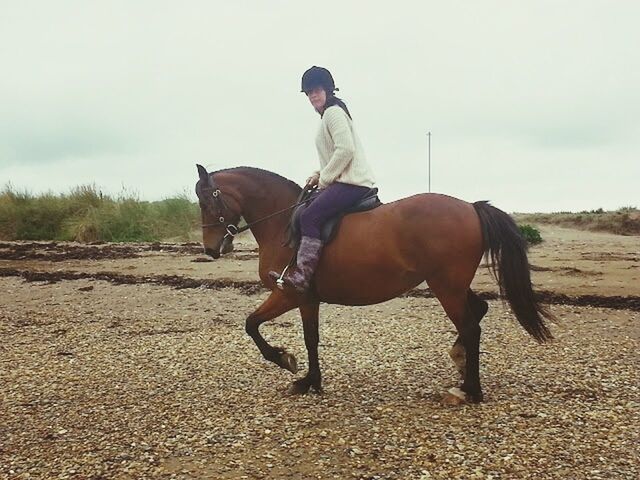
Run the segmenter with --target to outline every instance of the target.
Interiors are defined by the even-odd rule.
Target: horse
[[[318,354],[319,332],[319,306],[321,302],[353,306],[371,305],[393,299],[425,281],[456,328],[458,336],[449,353],[462,377],[462,385],[449,391],[463,402],[476,403],[483,400],[479,371],[480,322],[488,310],[488,304],[470,289],[470,285],[484,255],[497,282],[502,298],[506,299],[520,325],[540,344],[553,338],[545,321],[554,318],[537,300],[531,284],[526,243],[512,217],[485,201],[471,203],[443,194],[419,194],[381,205],[373,210],[345,215],[334,239],[325,247],[310,289],[302,294],[289,287],[279,289],[268,271],[281,271],[290,261],[294,252],[282,242],[290,215],[286,214],[301,196],[302,187],[275,173],[252,167],[237,167],[209,173],[204,167],[197,165],[199,177],[195,189],[201,211],[204,252],[214,259],[220,258],[220,250],[238,231],[239,218],[244,218],[259,246],[259,276],[263,285],[272,291],[267,299],[246,318],[245,329],[265,359],[295,374],[298,370],[296,358],[284,349],[272,346],[260,335],[259,326],[295,308],[299,308],[308,358],[308,372],[290,386],[289,393],[322,392],[322,380]]]

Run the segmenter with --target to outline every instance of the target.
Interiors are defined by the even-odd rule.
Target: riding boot
[[[293,269],[287,270],[283,278],[284,282],[294,288],[301,293],[305,292],[309,287],[314,273],[319,262],[323,246],[322,241],[313,237],[303,236],[301,240],[297,255],[297,264]],[[279,278],[279,274],[270,271],[269,275],[273,278]]]

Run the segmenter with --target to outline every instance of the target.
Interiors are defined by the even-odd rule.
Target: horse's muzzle
[[[224,255],[230,253],[234,250],[233,237],[229,237],[225,236],[221,245],[220,250],[221,255]]]
[[[220,256],[220,251],[217,249],[205,248],[205,253],[215,259],[218,259]]]

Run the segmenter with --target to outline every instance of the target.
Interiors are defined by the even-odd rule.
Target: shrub
[[[625,213],[629,213],[638,212],[638,211],[637,207],[633,206],[623,206],[618,209],[617,212]]]
[[[538,229],[528,224],[519,225],[520,232],[527,242],[528,244],[533,245],[541,243],[543,240]]]

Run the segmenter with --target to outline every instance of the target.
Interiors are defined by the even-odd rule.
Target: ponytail
[[[325,105],[325,109],[331,106],[336,105],[343,109],[349,118],[352,119],[351,115],[344,101],[333,94],[327,94],[327,99]]]

